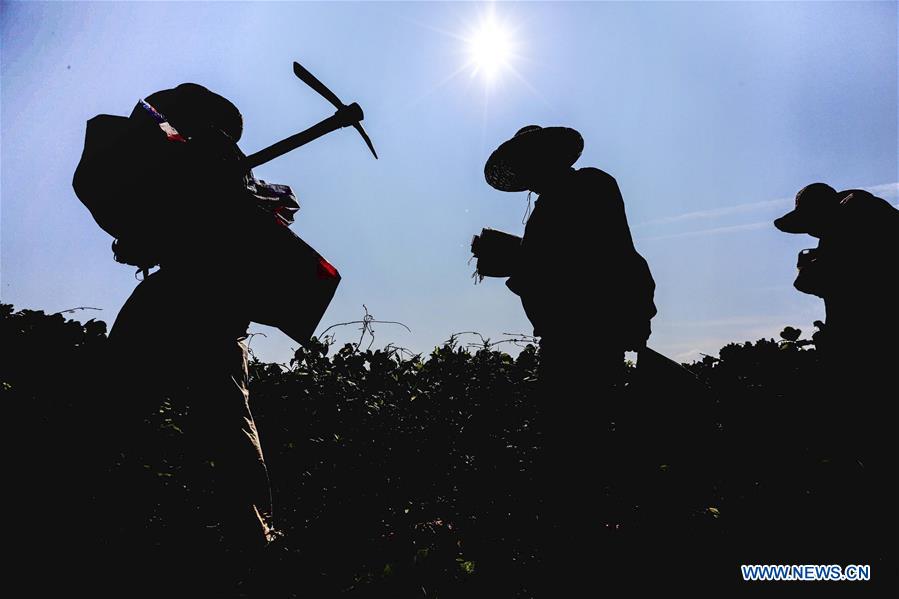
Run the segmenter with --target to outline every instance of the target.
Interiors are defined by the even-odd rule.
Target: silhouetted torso
[[[656,312],[653,302],[654,283],[645,261],[635,250],[626,218],[623,200],[615,178],[593,167],[570,171],[555,187],[541,194],[527,223],[518,268],[506,285],[521,297],[524,308],[534,327],[534,334],[551,339],[566,337],[592,339],[599,344],[620,349],[640,347],[650,335],[649,322]]]
[[[853,355],[866,355],[885,368],[890,357],[895,368],[895,339],[899,329],[899,253],[899,212],[886,201],[860,189],[839,192],[844,198],[830,227],[820,238],[815,264],[818,269],[816,276],[820,281],[819,295],[824,299],[826,308],[826,332],[824,345],[821,349],[839,362],[854,361]]]

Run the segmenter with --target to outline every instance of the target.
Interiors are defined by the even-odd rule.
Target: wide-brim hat
[[[577,160],[583,151],[584,141],[580,133],[572,128],[558,126],[548,127],[532,125],[521,128],[513,137],[502,144],[491,154],[486,163],[484,172],[487,183],[498,190],[514,192],[528,190],[536,177],[542,175],[570,168]]]
[[[839,195],[836,190],[824,183],[813,183],[800,190],[796,196],[794,209],[783,216],[774,221],[775,227],[783,232],[796,234],[809,233],[813,228],[813,222],[816,216],[830,204],[834,205],[839,203]]]

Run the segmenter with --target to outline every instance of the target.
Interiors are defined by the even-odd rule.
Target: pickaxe
[[[372,143],[360,122],[365,117],[361,108],[356,102],[349,105],[343,104],[337,96],[299,63],[294,62],[293,67],[295,75],[335,106],[337,110],[332,116],[305,130],[282,140],[247,157],[243,163],[248,170],[267,162],[342,127],[352,126],[358,131],[376,159],[378,158]]]

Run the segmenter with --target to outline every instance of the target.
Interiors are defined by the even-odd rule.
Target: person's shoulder
[[[884,218],[889,220],[899,217],[899,210],[883,198],[878,197],[867,191],[856,189],[840,191],[840,206],[844,213],[859,217],[871,219]]]
[[[588,193],[592,196],[598,194],[604,197],[615,196],[619,196],[620,192],[617,182],[614,177],[604,171],[594,167],[585,167],[574,171],[573,177],[574,185],[582,192]]]
[[[862,253],[885,246],[894,247],[897,242],[896,234],[899,233],[899,211],[887,201],[863,190],[853,189],[839,192],[840,204],[832,234],[833,248],[840,248],[840,252]]]
[[[613,176],[600,169],[593,167],[585,167],[575,170],[575,177],[581,181],[587,181],[596,183],[613,184],[617,185],[617,182]]]

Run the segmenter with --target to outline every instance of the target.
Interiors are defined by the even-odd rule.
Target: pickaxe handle
[[[338,109],[334,115],[303,131],[282,140],[247,157],[242,164],[245,170],[249,170],[302,146],[320,137],[340,128],[357,125],[363,118],[363,111],[356,102]]]

